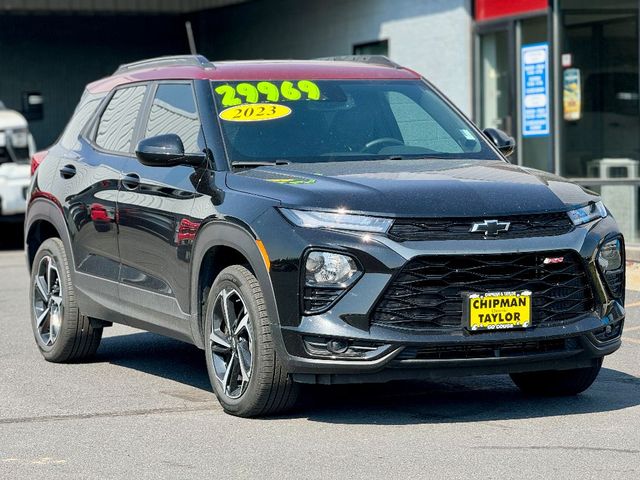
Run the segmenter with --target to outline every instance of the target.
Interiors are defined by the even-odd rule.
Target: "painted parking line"
[[[626,310],[627,309],[629,308],[640,307],[640,302],[636,302],[629,304],[625,305]]]
[[[624,331],[625,333],[629,332],[636,331],[640,330],[640,326],[637,326],[633,327],[625,328]]]
[[[640,339],[634,339],[626,337],[622,337],[623,342],[628,343],[630,343],[640,345]]]

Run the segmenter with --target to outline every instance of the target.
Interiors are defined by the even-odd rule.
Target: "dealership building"
[[[30,123],[38,146],[45,147],[57,139],[87,82],[112,73],[119,64],[151,56],[185,53],[195,49],[212,60],[259,58],[309,58],[355,54],[382,54],[425,75],[481,127],[497,127],[515,136],[519,147],[510,161],[574,178],[585,187],[599,191],[619,222],[629,243],[640,243],[640,200],[637,193],[640,185],[639,26],[640,0],[321,0],[301,2],[294,0],[4,0],[0,5],[0,102],[19,111],[30,92],[44,95],[44,118]]]

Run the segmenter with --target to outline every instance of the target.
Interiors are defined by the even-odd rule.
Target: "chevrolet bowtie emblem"
[[[483,233],[485,237],[493,236],[497,236],[501,232],[507,232],[510,226],[510,222],[503,222],[496,220],[485,220],[482,222],[474,222],[469,232],[476,233]]]

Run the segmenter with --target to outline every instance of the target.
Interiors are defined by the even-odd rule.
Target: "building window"
[[[353,45],[353,55],[381,55],[388,56],[388,39],[377,41]]]

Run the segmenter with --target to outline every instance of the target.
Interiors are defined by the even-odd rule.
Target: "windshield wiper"
[[[231,166],[235,168],[254,168],[264,166],[272,166],[285,165],[289,165],[290,163],[289,161],[281,160],[277,160],[275,161],[235,161],[231,163]]]

